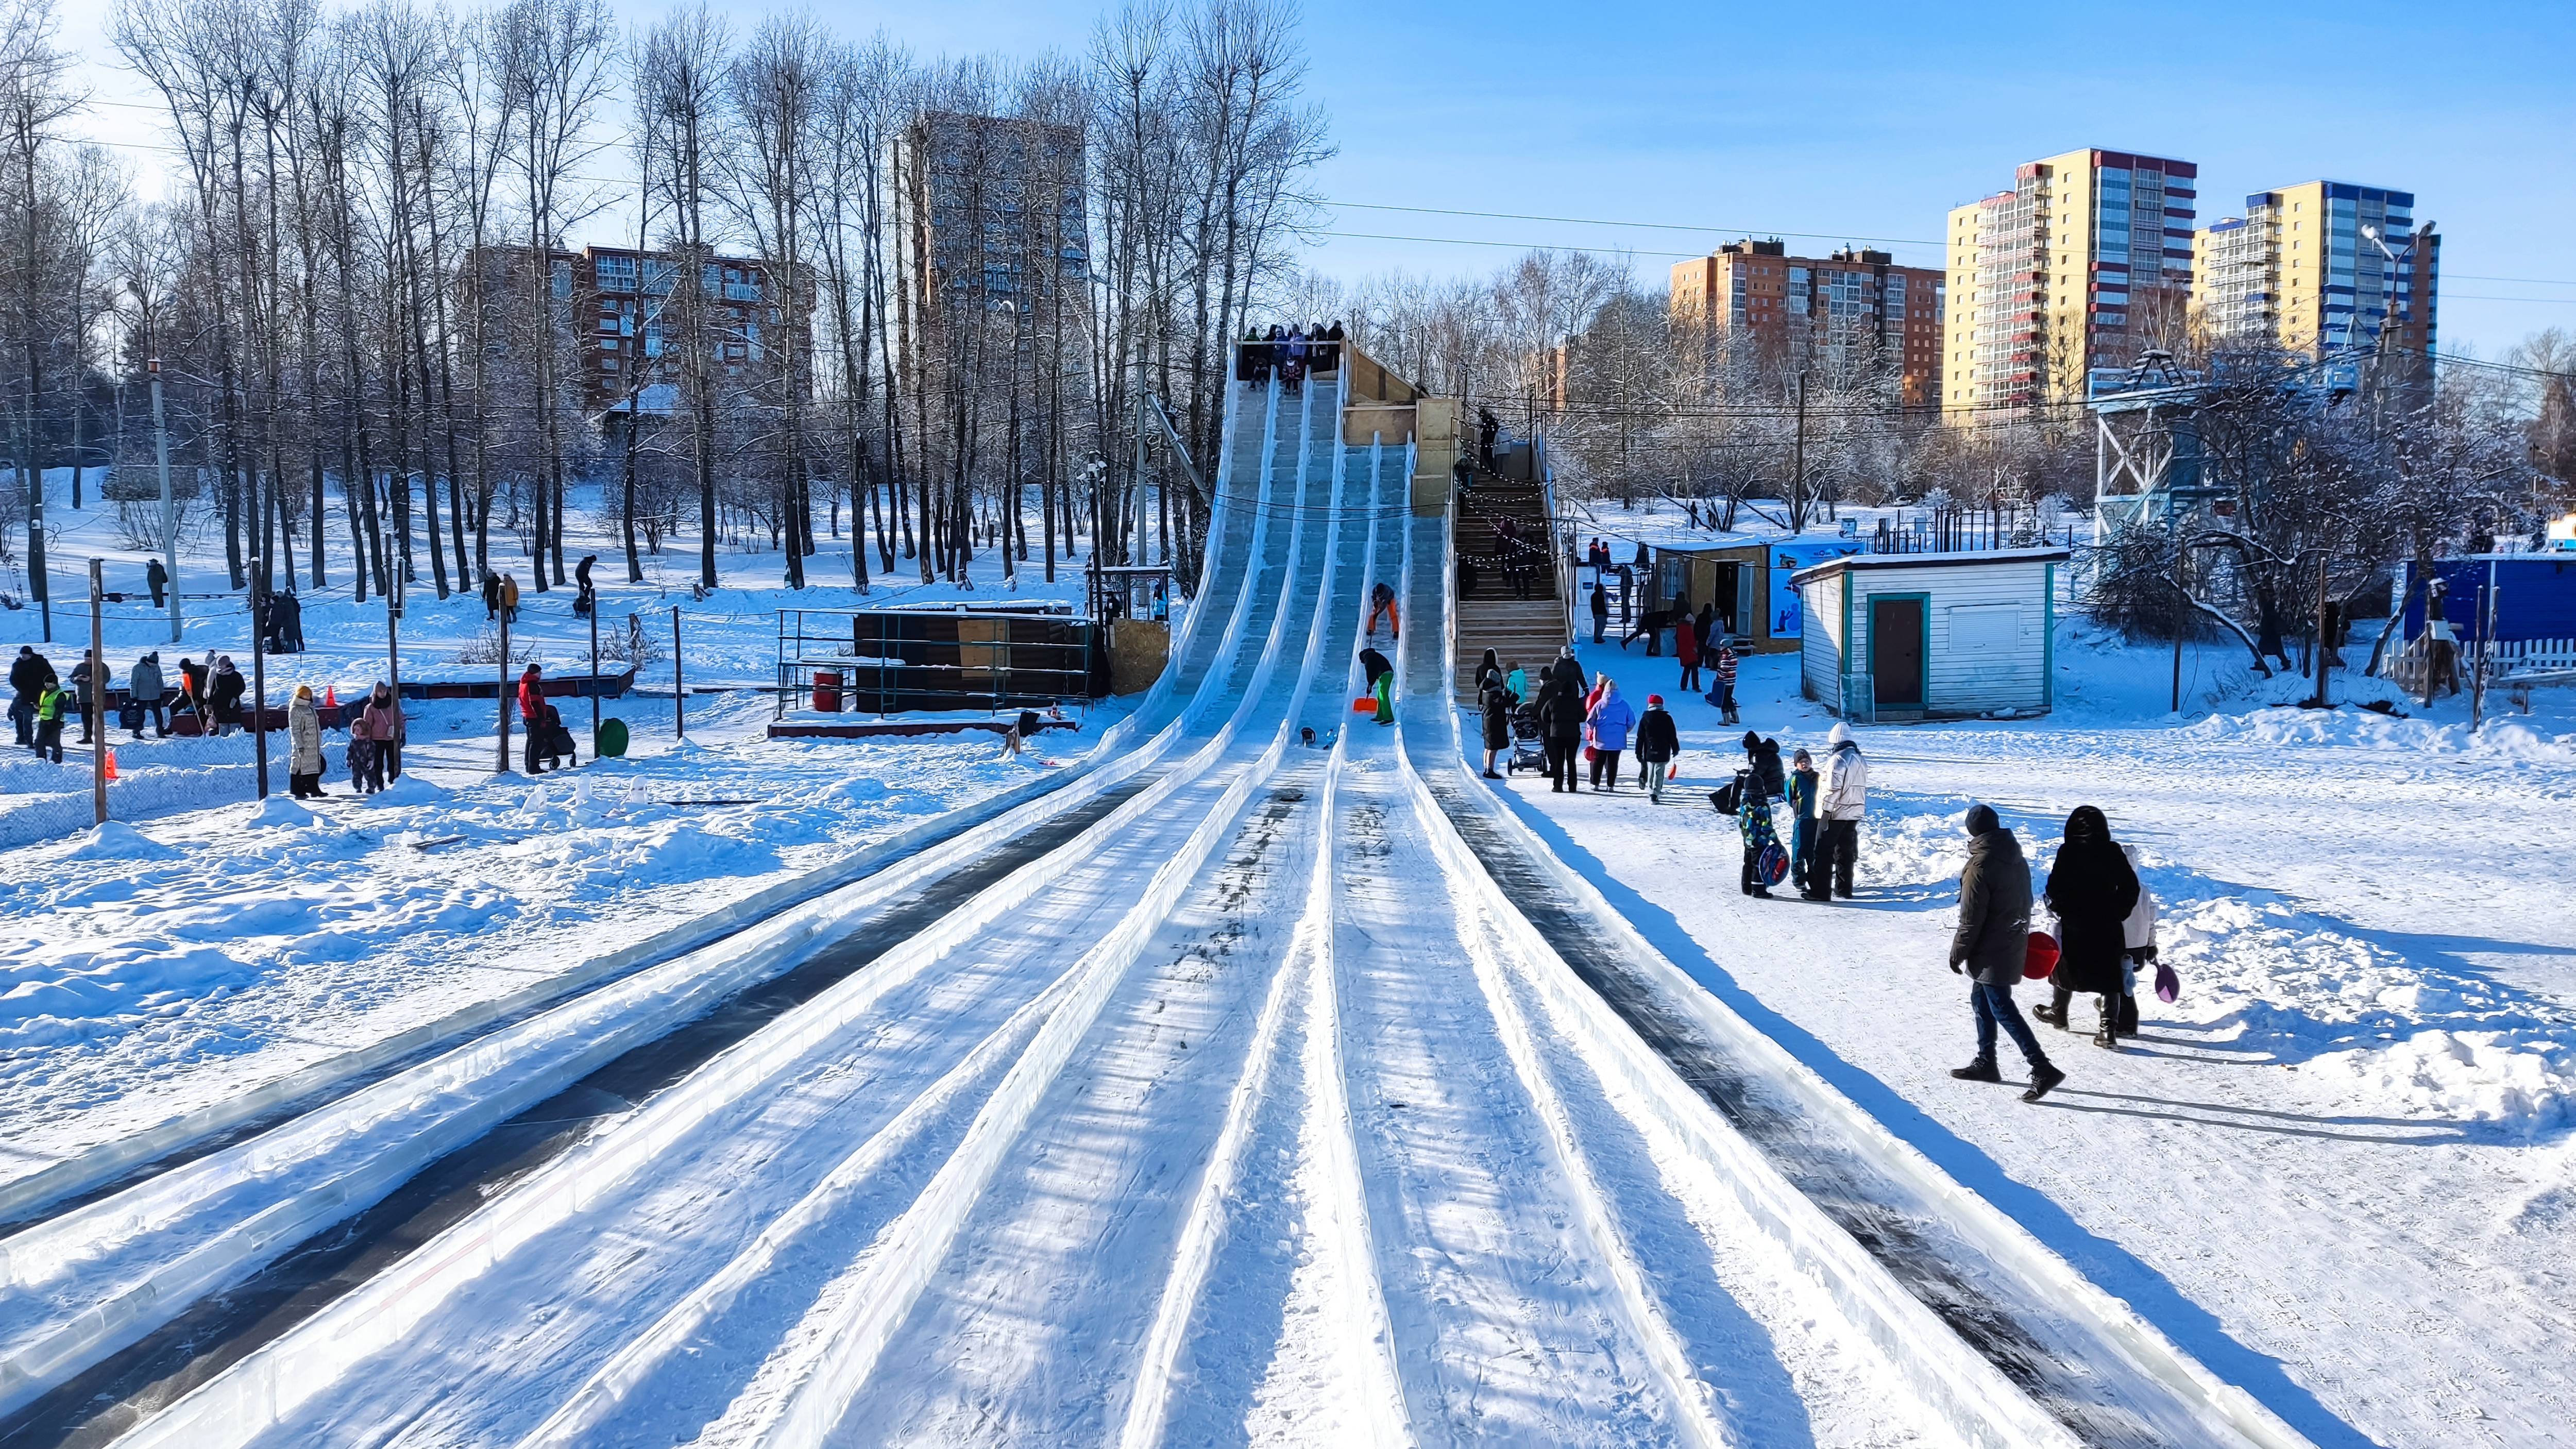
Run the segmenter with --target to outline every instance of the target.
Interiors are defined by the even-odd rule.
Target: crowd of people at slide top
[[[1271,325],[1265,334],[1258,326],[1248,331],[1237,351],[1236,381],[1266,386],[1275,375],[1284,393],[1297,395],[1308,372],[1329,373],[1338,371],[1344,330],[1339,320],[1331,324]]]
[[[2015,985],[2045,976],[2052,1000],[2032,1013],[2059,1030],[2071,1030],[2074,997],[2097,997],[2101,1011],[2094,1044],[2109,1049],[2138,1030],[2137,974],[2156,959],[2155,903],[2136,872],[2134,852],[2112,839],[2107,818],[2097,806],[2080,806],[2067,818],[2063,841],[2036,901],[2018,839],[1987,805],[1977,804],[1964,817],[1969,837],[1949,966],[1969,978],[1978,1054],[1954,1078],[1998,1083],[1997,1033],[2010,1035],[2031,1069],[2024,1100],[2037,1102],[2064,1079],[2012,1000]],[[1853,898],[1868,787],[1868,762],[1848,724],[1837,722],[1828,733],[1824,761],[1796,748],[1784,768],[1779,741],[1749,730],[1740,739],[1745,762],[1709,798],[1713,809],[1734,821],[1741,848],[1739,883],[1744,895],[1762,900],[1786,880],[1810,903]],[[1680,751],[1679,732],[1661,694],[1650,694],[1641,714],[1604,672],[1588,687],[1570,645],[1543,670],[1534,700],[1526,670],[1487,649],[1477,672],[1485,778],[1497,780],[1496,759],[1534,714],[1552,793],[1580,792],[1574,763],[1580,750],[1594,791],[1618,793],[1624,753],[1633,745],[1646,798],[1659,805]],[[1724,648],[1719,665],[1724,719],[1735,724],[1733,650]],[[2170,967],[2159,965],[2155,986],[2160,998],[2171,1002],[2179,989]],[[2034,912],[2043,907],[2056,919],[2055,935],[2032,930]],[[1776,811],[1783,804],[1790,814],[1789,841],[1782,844]]]

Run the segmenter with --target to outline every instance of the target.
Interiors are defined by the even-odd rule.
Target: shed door
[[[1878,707],[1922,707],[1925,702],[1925,637],[1926,601],[1919,595],[1873,597],[1870,601],[1869,661],[1875,702]]]

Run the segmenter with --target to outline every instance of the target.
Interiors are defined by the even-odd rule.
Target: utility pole
[[[675,604],[671,609],[673,640],[675,735],[679,740],[685,741],[685,694],[681,645],[680,609]]]
[[[154,356],[147,363],[156,439],[156,451],[162,518],[162,540],[170,619],[170,643],[180,643],[182,627],[179,576],[175,552],[176,520],[169,457],[168,434],[164,412],[160,357]]]
[[[1131,485],[1134,501],[1133,531],[1125,555],[1127,563],[1136,564],[1143,562],[1141,546],[1145,535],[1147,516],[1144,494],[1147,463],[1146,428],[1146,400],[1144,359],[1140,348],[1137,362],[1135,444],[1135,457]]]
[[[2473,730],[2482,727],[2484,698],[2488,682],[2489,664],[2492,659],[2497,610],[2498,568],[2496,560],[2490,555],[2488,579],[2478,611],[2478,657],[2474,673],[2472,723]]]
[[[2328,707],[2329,658],[2333,647],[2329,617],[2328,561],[2321,556],[2318,566],[2318,587],[2315,626],[2316,649],[2315,662],[2315,688],[2311,703],[2314,708]]]
[[[593,739],[594,761],[597,755],[597,739],[601,721],[601,711],[599,691],[599,663],[598,606],[595,593],[589,613],[590,648],[592,671],[590,689],[593,720]]]
[[[1802,367],[1797,380],[1797,408],[1793,476],[1790,505],[1790,519],[1793,534],[1802,532],[1804,520],[1804,439],[1805,435],[1808,373]]]
[[[93,799],[95,823],[103,825],[108,819],[106,763],[110,734],[103,710],[106,695],[103,635],[103,561],[93,557],[89,567],[90,601],[90,660],[88,696],[83,705],[93,741]]]
[[[509,775],[510,706],[511,702],[509,632],[510,616],[506,606],[499,614],[499,650],[496,735],[496,775]]]
[[[2184,573],[2185,559],[2179,544],[2180,501],[2168,491],[2168,521],[2169,551],[2172,555],[2175,601],[2171,627],[2173,637],[2171,713],[2179,714],[2183,653],[2184,621],[2187,616],[2188,599]]]
[[[250,717],[254,741],[257,795],[264,800],[270,792],[270,785],[265,723],[265,684],[264,661],[267,599],[261,567],[262,549],[253,549],[248,587],[252,636],[253,680],[253,706]]]

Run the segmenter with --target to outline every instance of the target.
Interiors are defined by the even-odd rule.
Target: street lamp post
[[[164,410],[160,358],[155,356],[147,362],[156,439],[156,454],[162,518],[162,546],[170,619],[170,640],[174,645],[180,642],[182,627],[179,577],[175,553],[176,519],[169,458],[168,435]]]

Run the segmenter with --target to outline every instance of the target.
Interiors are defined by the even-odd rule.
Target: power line
[[[1895,245],[1942,246],[1942,242],[1911,238],[1895,238],[1853,233],[1815,233],[1768,228],[1582,218],[1345,201],[1328,201],[1326,205],[1342,208],[1508,220],[1744,236],[1758,234],[1821,240],[1874,241]]]
[[[1774,228],[1513,213],[1328,199],[1323,204],[1331,208],[1716,235],[1794,237],[1802,239],[1945,248],[1943,241],[1915,238],[1900,238],[1853,232],[1822,233]],[[1405,236],[1320,229],[1312,235],[1425,244],[1473,246],[1694,259],[1711,253],[1596,247],[1554,243],[1524,243],[1448,237]],[[2576,278],[2551,278],[2448,272],[2446,278],[2471,281],[2576,287]],[[175,155],[187,154],[184,148],[163,144],[103,139],[92,144]],[[2576,298],[2518,297],[2452,293],[2454,300],[2566,303]],[[567,174],[564,179],[598,185],[626,187],[638,184],[636,178]],[[93,100],[91,104],[166,113],[166,107],[144,103]]]

